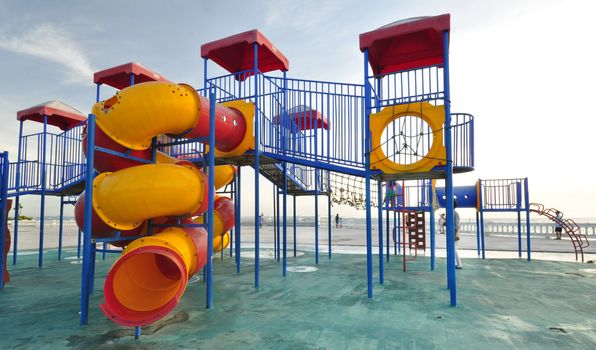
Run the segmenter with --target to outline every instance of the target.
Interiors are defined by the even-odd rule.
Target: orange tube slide
[[[186,228],[170,227],[159,233],[154,235],[138,239],[127,246],[119,260],[112,267],[107,277],[104,287],[105,303],[99,306],[109,319],[119,324],[127,326],[143,326],[151,323],[161,318],[171,311],[177,304],[187,285],[189,278],[205,265],[207,258],[207,232],[202,228]]]

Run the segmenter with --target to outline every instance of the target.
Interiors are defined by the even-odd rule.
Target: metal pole
[[[481,251],[482,259],[486,259],[485,252],[485,237],[484,216],[484,208],[482,185],[482,180],[478,179],[479,187],[478,185],[479,190],[479,194],[478,192],[480,207],[479,206],[480,214],[480,231],[481,247]]]
[[[92,256],[91,247],[92,217],[93,208],[92,206],[94,167],[95,127],[95,115],[90,114],[87,123],[87,158],[85,178],[85,190],[84,221],[83,244],[82,278],[81,291],[80,318],[80,324],[84,325],[88,323],[90,285],[89,278],[91,274],[91,264],[90,260]]]
[[[17,261],[18,249],[18,230],[20,198],[19,194],[20,190],[20,181],[21,173],[20,175],[21,165],[22,136],[23,130],[23,121],[21,120],[19,124],[19,139],[17,155],[16,173],[15,182],[16,186],[15,209],[14,225],[13,240],[13,265],[16,265]]]
[[[5,264],[6,262],[4,257],[5,251],[4,253],[6,241],[5,243],[8,212],[7,214],[8,181],[9,175],[9,161],[8,152],[6,151],[1,154],[2,160],[2,180],[1,187],[2,189],[0,205],[1,209],[0,218],[0,254],[2,254],[2,257],[0,257],[0,290],[4,288],[5,283],[4,278],[4,272],[6,268]]]
[[[319,262],[319,235],[318,214],[318,200],[319,190],[318,192],[319,184],[319,179],[318,172],[319,170],[315,168],[314,172],[315,176],[315,209],[315,263],[318,264]]]
[[[367,266],[367,292],[368,298],[373,298],[373,275],[372,246],[371,202],[370,194],[371,190],[370,176],[371,178],[370,161],[371,140],[370,129],[371,90],[368,73],[368,49],[364,49],[364,64],[365,110],[365,176],[366,206],[365,204],[366,220]]]
[[[209,189],[208,198],[208,242],[206,272],[207,291],[206,292],[206,308],[212,308],[213,278],[213,249],[214,227],[214,192],[213,188],[214,180],[214,170],[215,162],[214,158],[215,150],[215,120],[216,98],[215,90],[210,87],[209,97],[210,101],[209,132],[209,143],[208,166]]]
[[[272,202],[273,200],[273,242],[274,260],[278,262],[277,240],[277,205],[276,200],[278,196],[277,195],[277,188],[275,184],[276,183],[272,183],[273,189],[272,193],[273,195]]]
[[[63,224],[64,204],[64,197],[62,194],[60,197],[60,211],[59,232],[58,253],[58,260],[61,260],[62,252],[63,232]]]
[[[530,225],[530,205],[529,196],[528,177],[524,178],[524,198],[525,202],[526,222],[526,228],[527,260],[531,262],[531,248]]]
[[[331,259],[332,255],[332,227],[331,229],[332,223],[332,211],[331,207],[332,207],[331,195],[332,194],[328,193],[328,243],[328,259]],[[330,191],[329,183],[328,182],[327,191]]]
[[[296,197],[294,194],[293,199],[293,256],[296,257],[297,249],[297,244],[296,240],[297,232],[297,224],[296,205]]]
[[[517,182],[516,185],[516,203],[518,234],[518,257],[521,258],[522,256],[522,246],[521,225],[521,199],[522,201],[521,194],[522,196],[521,182]]]
[[[42,117],[44,121],[42,141],[43,142],[42,151],[42,158],[40,166],[41,176],[41,195],[40,218],[40,225],[39,248],[38,263],[38,267],[41,268],[43,264],[43,257],[44,235],[45,212],[46,178],[46,158],[47,136],[47,114]]]
[[[236,208],[235,213],[235,227],[234,231],[235,237],[235,250],[236,272],[238,273],[240,272],[241,256],[241,169],[240,165],[237,169],[236,186],[235,185],[236,195],[236,200],[235,204]]]
[[[480,248],[480,225],[479,216],[479,212],[477,209],[476,214],[476,239],[477,251],[477,255],[479,256],[481,255]]]
[[[277,217],[276,226],[276,241],[277,261],[279,262],[281,259],[281,227],[281,222],[280,217],[281,219],[280,210],[280,196],[279,189],[276,185],[275,189],[276,199],[276,219]]]
[[[259,236],[260,232],[259,221],[259,186],[260,164],[260,136],[259,121],[260,117],[259,110],[259,90],[258,67],[258,44],[254,43],[254,93],[255,115],[255,131],[254,129],[255,137],[255,148],[254,152],[255,156],[255,287],[259,288],[259,251],[260,245]]]
[[[377,198],[378,210],[378,238],[379,260],[379,280],[380,284],[384,284],[384,269],[383,246],[383,218],[382,211],[383,213],[382,186],[382,181],[378,179],[377,184],[377,192],[378,200]]]
[[[446,189],[446,193],[447,249],[447,261],[448,283],[450,291],[450,302],[451,306],[456,306],[457,302],[456,285],[455,262],[454,247],[455,249],[454,232],[453,180],[453,169],[451,129],[450,95],[449,72],[449,32],[445,31],[443,34],[444,58],[444,93],[445,115],[445,134],[446,160],[446,176],[445,181]]]
[[[435,271],[436,257],[436,233],[435,220],[434,199],[432,185],[432,180],[428,180],[428,186],[430,209],[429,213],[430,215],[430,234],[431,256],[431,271]]]
[[[287,180],[287,163],[283,161],[283,209],[282,213],[283,219],[283,276],[285,277],[287,273],[287,185],[288,187]]]

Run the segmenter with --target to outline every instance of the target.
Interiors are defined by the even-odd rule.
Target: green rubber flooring
[[[134,340],[133,329],[121,327],[106,319],[97,306],[102,300],[103,280],[115,257],[97,261],[95,292],[91,299],[90,319],[88,326],[80,326],[78,321],[81,265],[72,259],[73,251],[66,254],[67,259],[58,262],[54,251],[46,255],[44,269],[37,269],[37,255],[22,255],[17,266],[9,266],[13,279],[0,294],[0,349],[347,349],[596,349],[596,265],[549,261],[464,259],[464,270],[458,271],[458,307],[450,307],[443,259],[438,259],[436,272],[429,271],[429,259],[421,257],[408,263],[408,271],[404,273],[400,259],[394,258],[386,265],[385,283],[381,286],[375,273],[375,299],[366,298],[365,255],[335,254],[330,261],[323,255],[314,272],[304,272],[315,266],[312,252],[289,259],[289,266],[298,272],[289,272],[286,278],[281,276],[281,264],[271,259],[261,259],[261,288],[255,289],[252,259],[243,257],[242,272],[236,275],[234,261],[228,257],[215,260],[214,309],[205,310],[205,286],[200,280],[189,285],[179,305],[169,316],[144,329],[140,339]]]

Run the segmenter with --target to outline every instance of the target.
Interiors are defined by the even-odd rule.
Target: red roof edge
[[[385,74],[432,65],[439,65],[444,62],[443,51],[443,32],[450,32],[450,14],[443,14],[438,16],[418,17],[401,20],[382,27],[372,31],[360,34],[359,38],[361,51],[368,49],[369,62],[375,75]]]
[[[134,84],[151,81],[161,81],[170,82],[166,78],[154,71],[137,62],[131,62],[124,64],[96,72],[94,75],[94,83],[99,84],[103,84],[111,86],[117,89],[121,89],[130,86],[130,76],[134,75]]]
[[[264,73],[277,70],[289,71],[289,61],[260,31],[254,29],[204,44],[201,47],[201,57],[210,59],[232,74],[248,70],[254,68],[254,50],[252,44],[257,43],[259,46],[258,52],[259,72]],[[237,77],[242,80],[248,77],[250,73]]]
[[[22,121],[31,120],[37,122],[43,123],[44,119],[44,116],[47,116],[47,121],[48,125],[52,125],[60,128],[60,129],[65,131],[70,129],[82,122],[87,120],[87,117],[79,113],[73,108],[59,101],[53,101],[35,106],[17,112],[17,120]],[[62,105],[73,110],[66,110],[59,105]]]

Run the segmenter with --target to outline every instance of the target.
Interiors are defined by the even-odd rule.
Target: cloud
[[[273,2],[266,10],[266,24],[275,27],[287,28],[288,26],[294,29],[298,28],[302,31],[315,31],[318,26],[329,18],[333,18],[333,14],[341,4],[336,0],[323,2],[315,1],[292,1],[287,0]]]
[[[95,70],[91,66],[89,61],[76,41],[72,38],[70,34],[52,24],[42,24],[19,36],[8,36],[4,33],[0,33],[0,48],[20,54],[29,55],[62,65],[66,70],[67,75],[65,81],[67,83],[90,85],[92,81],[92,77]]]

